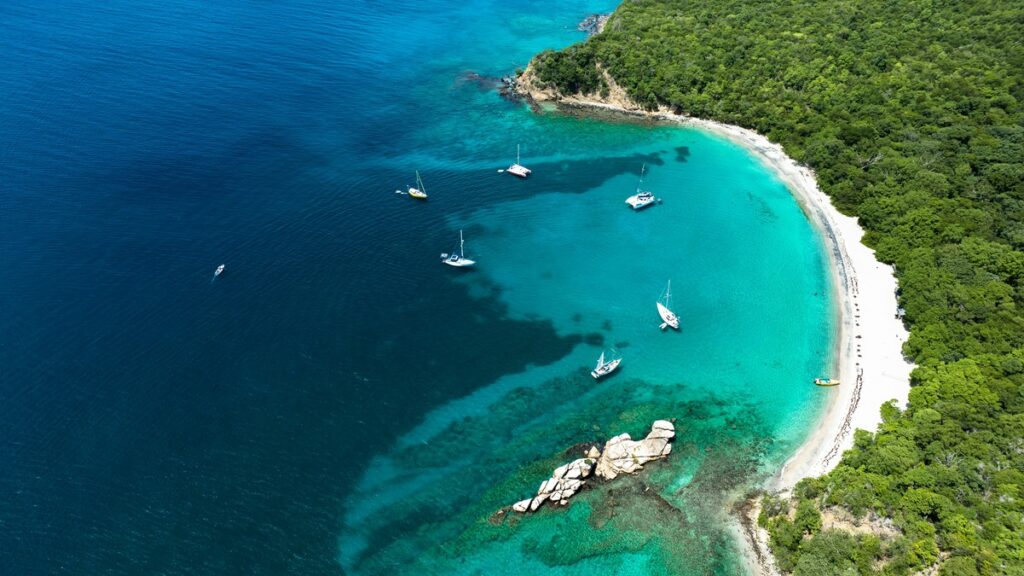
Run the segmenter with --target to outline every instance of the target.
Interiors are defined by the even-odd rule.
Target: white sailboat
[[[412,197],[418,199],[427,199],[428,196],[418,170],[416,172],[416,187],[410,186],[408,187],[407,194]]]
[[[651,191],[642,191],[641,186],[646,166],[644,163],[635,194],[627,198],[625,202],[634,210],[637,211],[642,209],[652,204],[660,202],[660,199],[656,198]]]
[[[591,373],[592,377],[597,380],[615,371],[619,366],[621,362],[621,358],[616,358],[606,361],[604,351],[602,351],[595,368]]]
[[[674,314],[670,308],[671,304],[671,280],[669,280],[666,290],[662,296],[656,303],[658,312],[663,322],[660,326],[661,331],[669,327],[679,330],[679,318]]]
[[[450,266],[457,267],[469,267],[475,265],[475,261],[464,257],[464,246],[463,231],[460,229],[460,239],[458,252],[453,251],[451,254],[445,253],[440,254],[442,262]]]
[[[531,174],[531,170],[525,167],[520,164],[520,147],[517,143],[517,158],[516,162],[505,171],[521,178],[525,178]]]

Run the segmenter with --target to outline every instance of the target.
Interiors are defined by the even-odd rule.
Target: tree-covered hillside
[[[801,483],[792,502],[768,501],[761,520],[769,527],[779,567],[797,574],[908,574],[932,565],[945,575],[1024,575],[1024,198],[1024,1],[840,0],[824,2],[717,0],[627,0],[616,12],[603,33],[565,51],[540,54],[533,64],[538,79],[566,93],[599,93],[607,89],[600,66],[638,103],[752,128],[782,144],[791,156],[815,168],[821,185],[843,211],[859,216],[880,259],[896,266],[911,336],[904,352],[917,363],[908,409],[883,408],[884,422],[876,434],[857,433],[855,446],[831,474]],[[856,516],[890,517],[901,535],[885,538],[821,530],[820,510],[842,506]]]

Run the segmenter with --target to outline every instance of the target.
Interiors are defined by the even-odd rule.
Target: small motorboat
[[[597,380],[614,372],[619,366],[621,362],[621,358],[616,358],[606,361],[605,358],[605,354],[602,350],[602,353],[598,360],[595,368],[591,373],[592,377]]]
[[[814,380],[814,384],[820,386],[836,386],[840,384],[840,381],[836,379],[826,378],[817,378]]]
[[[213,277],[217,277],[223,273],[225,269],[225,264],[220,264],[216,269]]]

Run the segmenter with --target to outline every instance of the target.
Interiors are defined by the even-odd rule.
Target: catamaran
[[[450,254],[442,252],[441,257],[442,262],[453,267],[469,267],[475,265],[475,261],[464,257],[464,246],[463,231],[460,229],[460,239],[458,253],[454,251]]]
[[[642,209],[652,204],[660,202],[660,199],[656,198],[651,191],[642,191],[641,186],[646,166],[644,163],[635,194],[627,198],[625,202],[634,210],[637,211]]]
[[[679,318],[670,310],[671,300],[671,280],[669,280],[666,290],[662,296],[656,303],[658,312],[663,322],[660,326],[661,331],[669,327],[679,330]]]
[[[520,148],[517,143],[517,158],[516,162],[505,171],[521,178],[525,178],[531,174],[531,170],[525,167],[520,164]]]
[[[417,169],[416,174],[416,187],[410,186],[408,187],[407,194],[412,197],[418,199],[427,199],[428,197],[426,191],[419,173]]]
[[[621,362],[621,358],[616,358],[606,361],[604,351],[602,351],[595,368],[591,373],[592,377],[597,380],[615,371],[619,366]]]

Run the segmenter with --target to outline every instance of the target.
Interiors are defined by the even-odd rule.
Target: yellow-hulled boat
[[[814,384],[820,386],[836,386],[840,384],[839,380],[828,378],[817,378],[814,380]]]
[[[416,171],[417,188],[410,186],[407,191],[408,195],[414,198],[419,199],[427,199],[428,197],[423,184],[420,176],[418,171]]]

